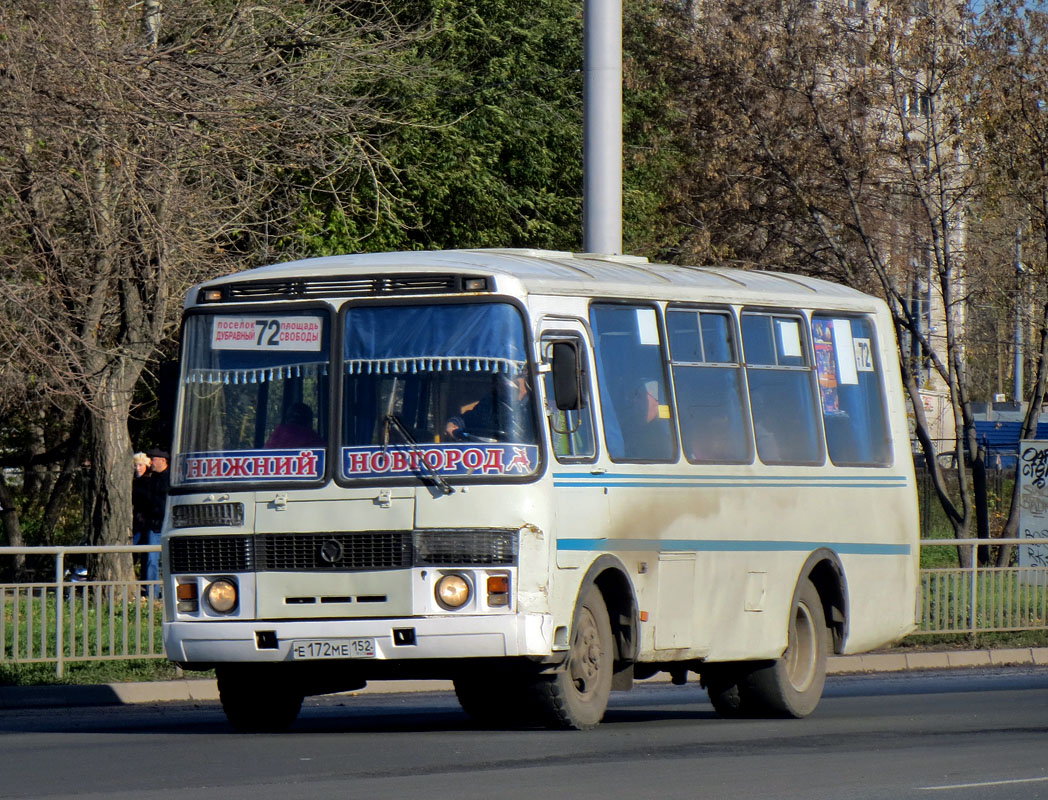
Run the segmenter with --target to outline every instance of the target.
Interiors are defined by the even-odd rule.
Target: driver
[[[501,440],[521,442],[530,441],[531,417],[527,407],[527,398],[531,390],[524,374],[511,378],[500,379],[492,387],[492,391],[460,405],[458,414],[449,418],[444,425],[444,433],[449,441],[466,441],[482,439]]]
[[[268,449],[273,449],[303,447],[319,447],[327,445],[325,439],[316,432],[313,427],[313,412],[308,404],[301,402],[295,402],[288,409],[283,422],[275,428],[263,446]]]

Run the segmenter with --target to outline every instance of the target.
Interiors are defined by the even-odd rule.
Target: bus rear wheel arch
[[[831,647],[831,637],[822,598],[814,583],[806,577],[797,586],[790,611],[787,649],[780,658],[770,661],[714,665],[704,672],[703,681],[715,710],[725,717],[805,717],[814,711],[821,697],[825,682],[827,657]]]

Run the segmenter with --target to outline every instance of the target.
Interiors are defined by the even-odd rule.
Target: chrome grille
[[[242,526],[244,522],[244,503],[210,503],[190,505],[175,505],[172,509],[172,527],[179,528],[222,526]]]
[[[515,530],[428,530],[414,532],[415,564],[419,566],[461,566],[514,565],[517,560],[517,534]]]
[[[252,569],[252,545],[251,537],[243,536],[196,536],[172,536],[169,542],[170,560],[170,570],[171,574],[234,572],[246,572]]]
[[[293,534],[268,534],[256,536],[256,551],[259,571],[355,571],[405,568],[412,565],[410,532],[382,532]]]

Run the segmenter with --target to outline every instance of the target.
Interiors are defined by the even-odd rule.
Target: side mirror
[[[553,342],[551,363],[552,367],[554,401],[557,409],[563,411],[581,409],[582,387],[581,368],[577,343],[569,340]]]

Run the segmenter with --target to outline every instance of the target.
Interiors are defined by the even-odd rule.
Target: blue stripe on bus
[[[637,488],[687,488],[691,487],[712,488],[756,487],[765,488],[792,488],[805,487],[828,488],[901,488],[908,485],[907,476],[813,476],[791,475],[774,476],[770,475],[755,476],[709,475],[639,474],[617,473],[605,475],[594,475],[590,473],[552,473],[554,487],[586,487],[609,488],[614,487]]]
[[[690,540],[668,539],[594,539],[562,538],[557,541],[557,551],[597,551],[618,552],[650,551],[742,552],[806,552],[825,547],[843,555],[910,555],[912,546],[904,544],[883,544],[864,542],[781,541],[769,540]]]
[[[638,488],[806,488],[899,488],[906,484],[864,483],[841,484],[834,482],[806,481],[770,483],[755,479],[748,483],[735,482],[720,482],[715,480],[686,482],[680,481],[554,481],[554,487]]]
[[[782,480],[816,478],[821,478],[845,481],[867,480],[882,481],[906,481],[907,477],[903,475],[892,475],[825,475],[821,476],[801,475],[767,475],[760,478],[770,480]],[[672,473],[630,473],[610,472],[601,474],[607,477],[625,478],[674,477],[684,479],[699,479],[711,477],[740,480],[750,479],[756,476],[748,475],[722,475],[706,474],[692,475]],[[595,476],[592,472],[574,471],[576,472],[554,472],[552,477],[559,478],[586,477]]]

